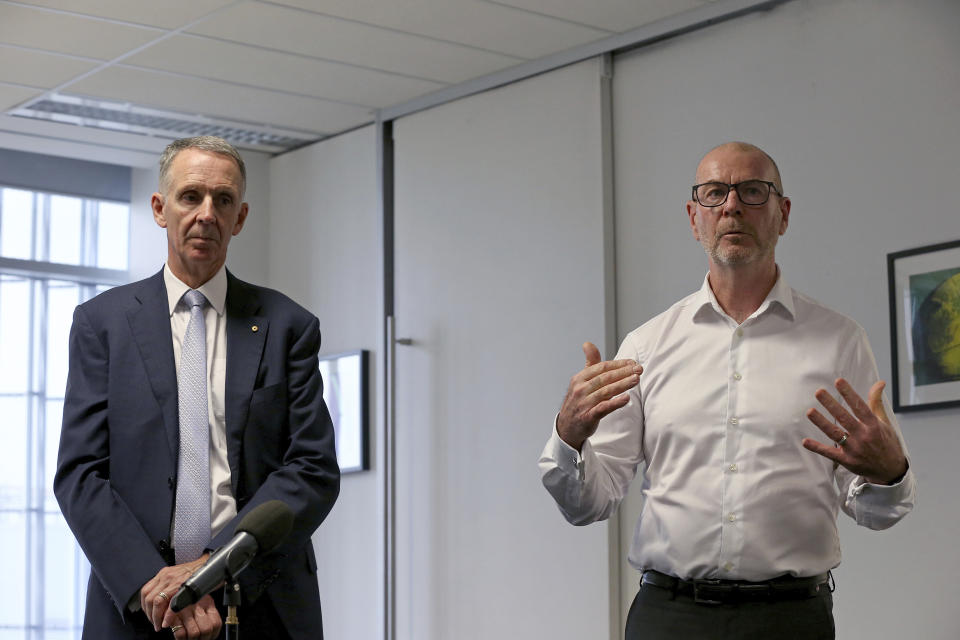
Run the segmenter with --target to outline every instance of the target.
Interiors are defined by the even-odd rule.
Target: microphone
[[[246,514],[236,527],[233,538],[213,553],[202,567],[192,574],[183,584],[171,601],[170,607],[175,613],[196,602],[202,597],[217,588],[227,577],[234,578],[245,569],[256,554],[268,552],[277,547],[286,537],[292,527],[294,515],[291,509],[281,500],[270,500],[259,505]]]

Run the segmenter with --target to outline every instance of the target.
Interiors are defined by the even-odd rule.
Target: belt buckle
[[[693,598],[695,604],[711,605],[713,606],[723,604],[723,601],[709,598],[701,596],[701,587],[721,587],[721,580],[711,579],[693,580]]]

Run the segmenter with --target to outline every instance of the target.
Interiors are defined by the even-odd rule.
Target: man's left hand
[[[223,622],[211,596],[207,593],[194,604],[189,605],[176,614],[168,608],[161,624],[162,629],[170,629],[175,640],[215,640],[219,635]]]
[[[839,377],[834,384],[852,411],[853,415],[825,389],[819,389],[814,396],[837,421],[829,420],[815,408],[808,409],[806,417],[839,446],[828,446],[810,438],[805,438],[802,443],[805,448],[834,461],[873,484],[887,484],[900,477],[906,472],[908,464],[898,437],[887,416],[882,403],[882,393],[886,382],[879,381],[873,385],[868,394],[869,404],[859,395],[845,379]]]

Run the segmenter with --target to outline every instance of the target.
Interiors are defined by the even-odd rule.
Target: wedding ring
[[[165,600],[169,600],[169,597],[162,591],[158,593],[159,594],[157,595]]]
[[[845,434],[837,441],[836,442],[837,446],[841,446],[841,448],[848,439],[848,435],[850,434]]]
[[[170,627],[171,632],[174,634],[178,631],[184,627],[181,625],[174,625]]]

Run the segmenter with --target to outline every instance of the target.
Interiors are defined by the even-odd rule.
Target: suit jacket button
[[[174,477],[171,476],[167,478],[168,487],[172,490],[173,488],[174,490]]]

